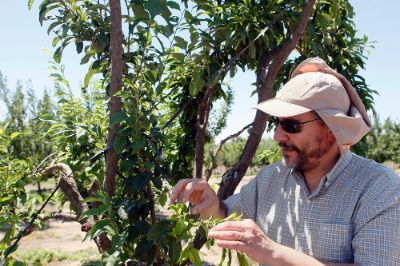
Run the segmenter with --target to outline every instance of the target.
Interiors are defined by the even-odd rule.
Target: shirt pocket
[[[310,234],[311,246],[310,255],[316,258],[328,261],[335,262],[352,262],[353,260],[352,242],[353,234],[353,228],[351,224],[328,223],[320,222],[313,222],[311,223],[307,223],[308,230]]]

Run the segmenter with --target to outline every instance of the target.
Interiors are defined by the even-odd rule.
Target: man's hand
[[[279,245],[267,237],[259,227],[255,223],[253,220],[247,219],[240,221],[227,221],[216,226],[209,231],[208,236],[210,238],[217,239],[216,244],[222,248],[233,249],[244,253],[252,259],[262,264],[270,264],[272,260],[275,250]]]
[[[210,217],[225,217],[225,211],[220,206],[220,202],[216,194],[205,179],[199,179],[193,178],[191,179],[184,179],[179,181],[175,186],[172,191],[170,198],[170,203],[175,203],[176,201],[184,203],[189,202],[195,206],[191,209],[192,214],[199,214],[201,219],[206,219]]]
[[[236,250],[242,252],[255,261],[261,264],[275,265],[318,266],[352,265],[350,264],[345,264],[326,262],[321,262],[312,257],[291,248],[278,244],[266,236],[253,220],[247,219],[240,221],[227,221],[216,226],[209,231],[208,236],[210,238],[217,239],[216,243],[219,247]]]

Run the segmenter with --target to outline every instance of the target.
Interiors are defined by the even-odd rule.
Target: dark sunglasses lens
[[[282,129],[289,133],[299,133],[301,130],[298,122],[289,120],[285,120],[280,122]]]
[[[279,124],[283,130],[289,133],[297,133],[301,132],[301,125],[299,122],[291,120],[286,120],[280,121],[275,117],[273,117],[272,120],[273,124],[277,127]]]

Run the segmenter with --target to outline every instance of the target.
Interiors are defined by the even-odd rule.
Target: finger
[[[182,179],[176,184],[172,190],[170,197],[170,202],[171,204],[175,202],[176,200],[180,195],[182,191],[186,186],[187,184],[191,182],[192,179]]]
[[[208,198],[206,198],[198,204],[193,207],[192,209],[192,213],[195,214],[202,213],[206,210],[212,206],[212,200]]]
[[[187,184],[182,193],[182,202],[192,201],[191,202],[196,204],[199,202],[193,202],[194,201],[199,201],[203,199],[198,195],[203,193],[201,192],[204,191],[206,185],[207,184],[202,182],[198,179],[196,179]]]
[[[219,231],[234,231],[245,232],[248,227],[247,223],[243,221],[227,221],[217,225],[210,230],[210,232]]]
[[[236,231],[215,231],[213,232],[209,232],[208,234],[208,238],[210,238],[220,240],[224,240],[239,241],[246,242],[244,238],[244,234],[242,232]]]

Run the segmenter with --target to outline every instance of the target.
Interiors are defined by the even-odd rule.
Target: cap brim
[[[256,106],[257,109],[262,111],[273,116],[280,117],[289,117],[299,115],[308,112],[312,111],[312,109],[290,103],[282,100],[278,98],[275,98],[268,100],[261,103]]]

